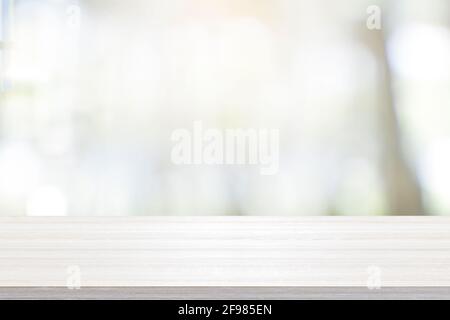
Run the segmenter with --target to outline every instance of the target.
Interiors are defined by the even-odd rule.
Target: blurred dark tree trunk
[[[380,141],[380,169],[382,176],[389,214],[394,215],[418,215],[425,214],[422,198],[422,192],[419,182],[406,157],[397,110],[395,104],[395,95],[392,86],[392,75],[388,57],[386,51],[385,38],[382,30],[370,30],[366,29],[364,36],[364,42],[370,49],[376,58],[378,71],[376,80],[377,84],[377,119]]]

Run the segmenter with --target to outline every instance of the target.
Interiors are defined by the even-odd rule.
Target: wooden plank
[[[382,288],[395,287],[450,287],[450,218],[444,217],[200,217],[52,217],[1,217],[0,222],[0,287],[64,287],[73,280],[74,272],[78,267],[81,287],[156,287],[160,286],[209,287],[352,287],[365,288],[372,280],[374,268],[381,273],[377,277]]]
[[[0,287],[0,300],[24,299],[29,300],[56,299],[73,300],[77,299],[90,300],[106,299],[111,300],[227,300],[331,300],[340,300],[353,299],[360,300],[390,300],[394,299],[407,300],[419,299],[424,300],[450,299],[450,288],[432,287],[384,288],[377,290],[370,290],[366,288],[346,287],[105,287],[99,288],[95,287],[83,288],[79,290],[70,290],[66,288],[45,287],[32,287],[10,288]]]

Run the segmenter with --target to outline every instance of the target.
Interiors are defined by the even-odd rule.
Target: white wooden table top
[[[367,287],[374,266],[379,269],[381,287],[450,287],[450,218],[442,217],[179,217],[126,217],[62,218],[1,217],[0,222],[0,287],[66,287],[74,266],[80,270],[81,287],[142,287],[193,286],[322,287]]]

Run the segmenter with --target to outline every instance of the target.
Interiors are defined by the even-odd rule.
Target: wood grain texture
[[[69,266],[79,266],[81,271],[81,287],[168,287],[179,286],[196,287],[209,286],[244,287],[248,286],[267,287],[366,287],[368,279],[368,267],[375,266],[381,269],[381,287],[450,287],[450,218],[442,217],[179,217],[128,217],[60,218],[2,217],[0,221],[0,287],[66,287]]]
[[[426,287],[382,288],[378,290],[371,290],[367,288],[353,287],[99,287],[87,287],[76,290],[58,287],[24,287],[16,288],[0,287],[0,300],[22,299],[27,300],[47,299],[56,300],[165,300],[332,300],[392,300],[396,299],[407,300],[431,300],[450,299],[450,287]]]

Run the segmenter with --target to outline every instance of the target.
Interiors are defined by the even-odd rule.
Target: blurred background
[[[79,215],[443,215],[450,213],[450,2],[446,0],[347,1],[313,0],[0,0],[0,215],[18,216]],[[280,169],[277,175],[264,176],[251,166],[204,166],[174,165],[171,161],[171,133],[178,128],[190,128],[197,119],[210,128],[274,128],[280,131]],[[382,30],[371,30],[367,27],[368,7],[373,5],[381,7]]]

